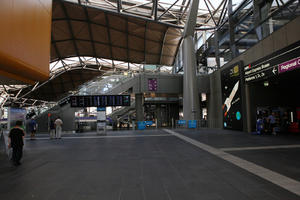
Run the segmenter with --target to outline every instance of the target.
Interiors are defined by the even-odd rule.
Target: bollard
[[[159,120],[155,119],[156,129],[158,128],[158,121]]]
[[[135,121],[132,121],[132,129],[135,130]]]

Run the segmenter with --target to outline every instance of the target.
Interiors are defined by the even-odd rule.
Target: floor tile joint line
[[[209,145],[205,144],[193,139],[171,130],[167,129],[162,129],[165,131],[179,138],[180,139],[197,147],[222,159],[227,161],[251,173],[264,179],[293,193],[299,196],[300,196],[300,182],[296,180],[290,178],[273,171],[245,160],[238,157],[225,152],[219,149],[213,147]]]

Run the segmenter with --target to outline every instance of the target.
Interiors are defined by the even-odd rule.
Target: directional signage
[[[271,64],[269,63],[264,63],[259,65],[253,66],[250,65],[244,68],[245,81],[246,83],[254,81],[256,81],[268,78],[274,76],[278,75],[278,67],[276,66],[271,66]]]
[[[248,82],[260,80],[270,77],[278,75],[278,67],[276,66],[271,67],[269,63],[267,64],[263,64],[260,66],[253,68],[249,70],[245,71],[245,80],[246,84]]]
[[[300,68],[300,42],[298,42],[291,45],[259,60],[249,65],[244,67],[244,73],[245,83],[249,83],[258,81],[266,79],[280,75],[282,73],[294,70]]]
[[[283,73],[289,71],[291,71],[295,69],[300,68],[300,57],[293,59],[283,63],[279,64],[278,67],[279,73]]]

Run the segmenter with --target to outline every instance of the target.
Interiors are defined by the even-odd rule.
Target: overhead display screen
[[[88,96],[71,96],[70,99],[70,103],[71,107],[98,107],[117,106],[130,106],[130,95],[90,95]]]
[[[240,69],[240,63],[237,63],[233,65],[223,70],[222,70],[221,74],[222,96],[223,106],[222,104],[223,114],[223,125],[224,129],[227,129],[242,130],[243,127],[242,118],[241,93]]]

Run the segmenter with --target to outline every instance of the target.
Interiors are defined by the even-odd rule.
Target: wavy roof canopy
[[[88,6],[60,0],[53,0],[52,23],[52,34],[51,57],[51,62],[65,58],[77,56],[87,56],[121,61],[125,61],[131,63],[139,63],[163,65],[172,65],[176,54],[177,48],[181,38],[181,29],[175,28],[161,23],[144,20],[134,17],[118,15],[119,14]]]

